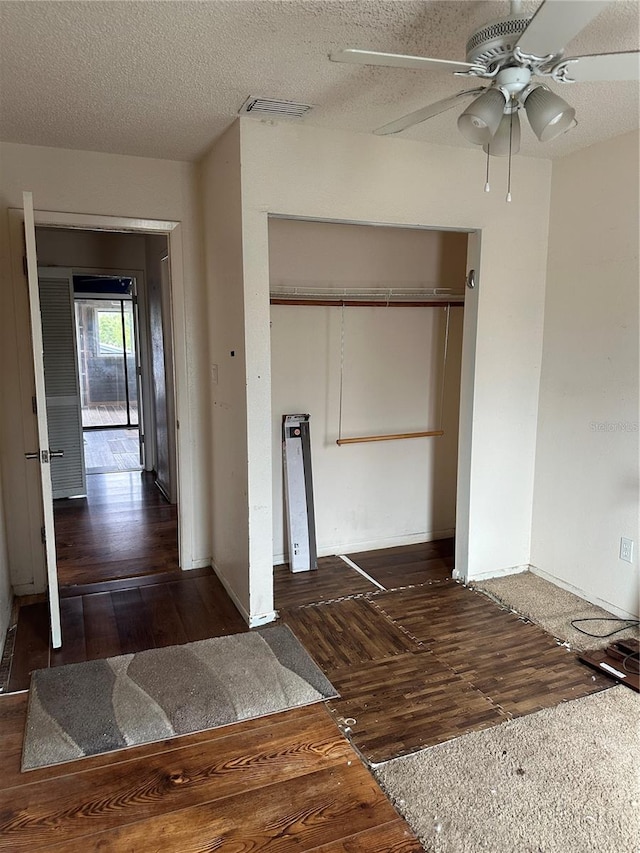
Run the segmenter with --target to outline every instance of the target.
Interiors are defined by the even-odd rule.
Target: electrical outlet
[[[214,384],[218,384],[218,365],[216,364],[212,364],[211,367],[211,375],[212,383]]]
[[[620,559],[629,563],[633,562],[634,541],[628,538],[621,537],[620,542],[620,551],[619,555]]]

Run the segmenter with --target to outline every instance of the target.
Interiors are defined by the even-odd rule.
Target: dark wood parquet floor
[[[341,695],[329,703],[333,716],[366,761],[377,763],[498,723],[604,689],[612,683],[601,674],[597,678],[570,652],[539,627],[520,618],[480,594],[452,581],[453,540],[443,541],[348,556],[387,589],[383,592],[372,584],[346,597],[354,571],[344,561],[330,563],[335,585],[329,590],[320,572],[285,576],[282,567],[276,571],[276,606],[281,607],[281,615],[314,656]],[[342,589],[343,599],[334,593]]]

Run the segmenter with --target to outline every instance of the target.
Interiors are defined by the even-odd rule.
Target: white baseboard
[[[275,621],[278,617],[278,612],[274,610],[264,614],[255,615],[251,617],[248,624],[250,628],[258,627]]]
[[[19,597],[23,596],[30,595],[40,594],[46,591],[46,587],[45,589],[36,588],[36,585],[32,582],[30,583],[16,584],[12,585],[14,596]]]
[[[475,581],[479,581],[523,573],[530,570],[529,564],[523,564],[514,566],[488,570],[483,572],[477,572],[464,578],[463,573],[459,570],[455,569],[453,573],[454,579],[460,580],[464,579],[466,583]]]
[[[455,527],[441,530],[421,532],[377,539],[333,544],[324,546],[318,546],[318,557],[351,554],[372,550],[378,550],[382,549],[422,543],[455,536]],[[274,554],[273,561],[274,565],[280,565],[287,562],[287,554]]]
[[[10,627],[13,602],[13,595],[10,596],[4,607],[0,613],[0,659],[2,656],[8,628]]]
[[[204,568],[211,566],[212,562],[210,558],[201,558],[192,560],[188,565],[181,566],[182,571],[189,571],[193,569],[197,569]]]
[[[276,620],[278,615],[275,610],[262,614],[257,614],[251,615],[239,599],[226,578],[218,568],[214,562],[210,562],[216,575],[220,581],[242,617],[250,628],[258,627]]]
[[[606,610],[616,616],[623,619],[639,619],[638,613],[634,614],[619,607],[563,580],[531,564],[530,569],[531,573],[535,574],[561,588],[572,593],[589,602]]]

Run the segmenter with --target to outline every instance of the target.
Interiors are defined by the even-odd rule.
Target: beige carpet
[[[640,636],[640,632],[637,627],[622,631],[609,638],[598,639],[583,635],[570,624],[572,620],[605,617],[614,618],[612,614],[594,605],[530,572],[470,584],[473,588],[483,592],[519,614],[531,620],[556,637],[569,643],[571,647],[580,650],[602,648],[619,639]],[[621,623],[609,622],[593,622],[579,626],[593,633],[605,634],[619,627]]]
[[[640,697],[626,687],[617,687],[450,741],[379,766],[374,775],[412,827],[428,853],[636,853],[640,848]]]

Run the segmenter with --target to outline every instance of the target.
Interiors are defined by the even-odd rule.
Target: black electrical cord
[[[635,627],[640,625],[640,620],[632,619],[625,619],[610,617],[597,617],[591,618],[576,619],[571,621],[571,626],[584,635],[596,638],[607,638],[628,628]],[[586,622],[624,622],[625,624],[611,632],[604,634],[595,634],[578,627],[577,623],[583,623]]]
[[[640,663],[637,651],[628,654],[623,658],[622,663],[622,668],[628,673],[636,675],[640,674]],[[630,669],[627,664],[629,661],[633,661],[636,669],[632,668]]]

